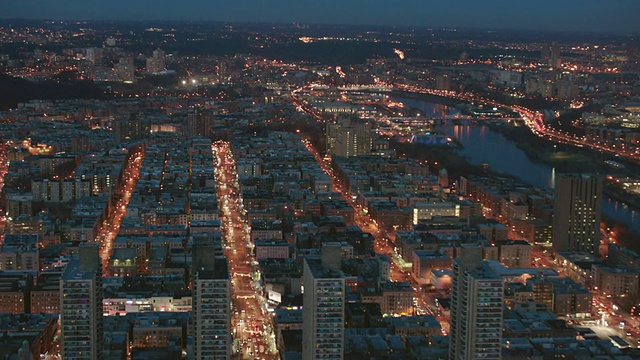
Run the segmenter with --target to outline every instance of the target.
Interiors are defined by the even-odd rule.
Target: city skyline
[[[457,0],[445,2],[406,0],[392,4],[381,0],[370,0],[366,7],[354,0],[341,1],[329,0],[321,2],[282,0],[266,1],[254,0],[242,2],[190,0],[182,3],[168,0],[154,1],[144,0],[133,3],[122,0],[85,2],[77,0],[52,3],[35,0],[9,0],[0,18],[9,19],[91,20],[210,21],[264,23],[283,23],[296,22],[314,24],[390,25],[395,26],[528,30],[633,33],[640,31],[640,25],[635,20],[633,14],[640,10],[640,3],[630,0],[603,1],[599,0],[576,1],[566,0],[560,3],[550,0],[516,3],[504,0],[495,1],[490,4],[464,0]]]
[[[640,43],[637,36],[572,32],[485,30],[367,26],[168,21],[0,20],[0,300],[0,354],[7,359],[79,360],[172,359],[473,360],[585,358],[604,360],[640,359],[640,78]],[[115,16],[111,8],[119,4],[120,19],[136,16],[140,19],[175,10],[174,20],[186,15],[175,2],[63,2],[53,12],[45,1],[26,0],[28,7],[12,1],[11,14],[22,8],[33,15],[76,17],[91,6],[97,16]],[[524,14],[525,4],[513,3],[497,11],[494,3],[468,6],[464,12],[441,21],[463,21],[473,14],[478,23],[508,27],[514,20],[539,19],[539,29],[557,16],[565,16],[573,0]],[[316,15],[314,21],[346,19],[359,9],[351,24],[392,6],[373,0],[356,9],[353,0],[316,2],[300,1],[281,16]],[[224,2],[213,5],[192,1],[179,6],[207,17],[271,19],[287,1],[261,2],[246,0],[236,7]],[[634,4],[621,0],[601,11],[590,1],[564,24],[574,30],[583,20],[611,28],[610,21],[629,17]],[[391,21],[432,16],[465,3],[453,0],[453,5],[399,1],[385,19]]]

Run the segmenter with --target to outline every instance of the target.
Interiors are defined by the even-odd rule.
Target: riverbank
[[[516,176],[493,169],[487,164],[481,164],[477,165],[473,164],[465,157],[457,153],[454,148],[435,147],[423,144],[409,143],[396,141],[392,139],[389,146],[400,156],[414,159],[428,166],[431,173],[437,174],[439,170],[446,169],[451,182],[456,181],[462,176],[484,176],[498,178],[510,179],[520,183],[535,186]]]
[[[562,169],[561,172],[580,173],[590,172],[604,174],[611,174],[616,173],[617,177],[636,177],[637,173],[630,169],[624,169],[614,170],[604,162],[615,158],[590,149],[583,150],[570,145],[556,144],[549,140],[537,137],[526,128],[521,127],[517,130],[509,129],[509,126],[503,126],[493,123],[488,123],[487,126],[511,140],[533,161],[537,161],[558,169]],[[618,187],[616,183],[609,183],[605,185],[605,194],[622,203],[640,210],[640,196],[626,192]]]
[[[611,198],[615,200],[637,209],[640,210],[640,198],[637,196],[628,193],[614,186],[608,186],[604,188],[604,193]]]
[[[400,155],[412,158],[426,164],[432,173],[437,173],[441,168],[446,168],[451,181],[457,180],[461,176],[475,175],[513,179],[524,183],[525,181],[515,176],[492,170],[488,167],[472,164],[464,157],[457,154],[453,151],[440,148],[434,148],[421,144],[412,144],[391,141],[390,145]],[[633,229],[627,224],[609,216],[603,210],[602,217],[602,221],[608,227],[615,228],[615,236],[617,243],[640,253],[640,233]],[[640,208],[640,203],[634,200],[630,200],[628,196],[611,186],[605,188],[604,193],[607,197],[604,201],[617,201],[620,205],[627,204],[628,206]]]
[[[604,164],[605,157],[594,157],[593,154],[588,154],[583,151],[579,151],[570,145],[556,143],[550,140],[537,136],[531,132],[529,128],[523,125],[516,126],[504,123],[486,122],[484,125],[501,134],[508,139],[513,141],[517,147],[525,153],[531,160],[539,162],[558,169],[562,169],[562,172],[570,172],[581,173],[585,172],[606,173],[610,169]]]

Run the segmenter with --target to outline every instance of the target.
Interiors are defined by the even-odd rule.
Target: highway
[[[452,91],[438,90],[402,84],[393,84],[393,87],[399,90],[415,93],[420,93],[478,103],[512,111],[519,114],[526,124],[534,134],[559,143],[573,145],[578,147],[594,149],[612,155],[620,157],[636,162],[640,162],[640,148],[636,146],[621,147],[584,136],[580,137],[555,129],[544,123],[543,115],[539,112],[520,106],[502,104],[494,100],[475,95],[471,93],[457,93]]]
[[[253,260],[252,253],[253,245],[250,238],[250,230],[247,223],[237,175],[236,164],[229,143],[219,141],[213,144],[214,169],[223,231],[224,247],[224,253],[228,260],[230,270],[232,290],[232,304],[231,325],[234,341],[232,353],[234,359],[251,359],[274,360],[279,358],[271,314],[267,311],[262,293],[257,281],[259,274],[258,264]]]
[[[411,93],[425,94],[476,103],[490,106],[511,111],[520,115],[526,125],[533,133],[537,135],[558,143],[571,145],[583,148],[588,148],[636,162],[640,162],[640,147],[636,146],[632,146],[618,145],[598,139],[584,136],[580,137],[562,131],[554,128],[544,123],[543,114],[539,112],[520,106],[503,104],[491,99],[480,96],[470,93],[459,93],[452,91],[432,89],[411,85],[397,83],[393,84],[382,83],[378,84],[388,89],[394,89]],[[313,116],[318,122],[322,122],[322,117],[312,111],[304,100],[300,99],[299,93],[304,90],[310,90],[317,84],[309,84],[306,86],[300,87],[292,91],[291,95],[293,104],[298,109]]]

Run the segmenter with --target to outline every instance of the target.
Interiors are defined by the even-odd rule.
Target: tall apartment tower
[[[200,110],[196,110],[196,111],[187,115],[187,135],[193,137],[199,136],[204,137],[210,138],[213,131],[214,123],[214,119],[212,113],[204,113]]]
[[[560,68],[562,66],[561,49],[560,45],[556,41],[551,44],[546,44],[542,46],[541,53],[541,58],[542,62],[547,64],[550,67],[556,69]]]
[[[135,79],[135,66],[133,60],[133,58],[129,56],[121,57],[118,62],[115,66],[118,80],[127,83],[132,83]]]
[[[600,228],[602,197],[604,179],[598,176],[583,174],[563,174],[556,176],[553,228],[553,245],[554,251],[566,251],[583,252],[598,255],[600,244]]]
[[[372,142],[371,137],[371,127],[365,123],[352,123],[350,118],[345,118],[335,123],[327,124],[327,128],[326,132],[327,138],[327,146],[329,151],[336,156],[343,156],[347,157],[363,155],[371,153]]]
[[[482,248],[475,245],[463,245],[460,258],[455,259],[453,263],[453,279],[452,283],[449,360],[470,360],[481,359],[494,360],[501,359],[501,349],[503,314],[503,281],[501,277],[493,272],[486,262],[482,260]]]
[[[116,140],[120,143],[141,139],[147,137],[151,132],[150,122],[144,119],[139,119],[136,114],[130,114],[128,118],[119,119],[113,122],[112,126]]]
[[[166,70],[166,53],[159,48],[153,51],[152,56],[146,59],[146,68],[148,73],[156,74]]]
[[[227,259],[223,257],[215,257],[215,248],[211,245],[195,244],[193,250],[193,259],[192,270],[193,274],[192,285],[192,308],[194,347],[193,359],[203,360],[222,359],[230,359],[232,346],[230,309],[231,299],[230,277]]]
[[[302,358],[306,360],[323,359],[342,360],[344,351],[344,319],[345,297],[345,281],[344,274],[340,271],[341,255],[339,244],[337,244],[337,249],[335,245],[323,246],[322,253],[322,259],[306,258],[304,262],[303,327],[303,341]]]
[[[80,245],[78,257],[69,262],[60,281],[60,299],[62,347],[62,358],[66,360],[98,360],[103,359],[103,330],[102,287],[101,261],[99,255],[98,243],[84,243]]]

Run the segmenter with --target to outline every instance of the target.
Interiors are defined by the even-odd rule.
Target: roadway
[[[438,90],[403,84],[392,84],[395,89],[409,92],[426,94],[488,105],[518,113],[533,133],[541,137],[545,137],[552,141],[584,148],[589,148],[620,157],[636,162],[640,161],[640,148],[636,146],[630,146],[626,147],[595,140],[585,136],[579,137],[554,128],[549,125],[544,123],[544,119],[542,114],[536,111],[520,106],[502,104],[494,100],[468,93],[459,93],[451,91]]]
[[[144,150],[138,150],[129,156],[123,168],[123,172],[115,194],[115,203],[112,209],[107,216],[97,234],[95,241],[100,244],[100,254],[102,262],[103,276],[109,276],[109,261],[113,252],[113,243],[118,234],[123,219],[126,215],[128,205],[140,175],[140,171],[144,157]]]
[[[247,222],[239,185],[235,160],[228,142],[219,141],[213,144],[214,170],[220,209],[224,243],[224,253],[228,260],[230,269],[232,292],[232,304],[231,323],[234,341],[232,353],[234,359],[251,359],[274,360],[279,358],[271,314],[267,311],[258,282],[259,269],[252,256],[253,245],[250,236],[250,230]]]
[[[6,143],[2,142],[0,145],[0,193],[4,186],[4,178],[8,170],[9,162],[7,156],[7,148]],[[0,243],[2,243],[4,239],[4,232],[6,225],[6,219],[5,214],[6,216],[7,209],[0,209],[0,233],[1,239]]]
[[[555,129],[543,122],[543,114],[521,106],[512,106],[499,103],[494,100],[468,93],[462,94],[450,91],[437,90],[401,84],[388,85],[399,90],[415,93],[420,93],[478,103],[508,110],[519,114],[526,124],[534,134],[556,142],[585,148],[589,148],[637,162],[640,158],[640,147],[622,147],[616,148],[615,144],[609,144],[585,137],[579,137]],[[397,255],[394,251],[389,236],[381,234],[368,216],[360,214],[360,208],[354,204],[348,191],[341,186],[339,179],[335,177],[330,166],[319,154],[308,141],[304,141],[307,148],[313,153],[321,167],[334,180],[334,189],[343,195],[356,211],[356,223],[367,231],[372,233],[376,239],[376,252],[387,254],[393,260],[391,278],[395,281],[410,281],[416,290],[414,298],[419,313],[425,309],[433,308],[435,304],[429,296],[416,287],[415,283],[408,273],[400,268]],[[620,312],[610,299],[595,293],[594,304],[594,313],[603,314],[612,317],[607,321],[609,329],[613,330],[635,346],[640,338],[640,323],[629,315]],[[318,121],[322,121],[322,116],[306,106],[307,104],[297,94],[306,87],[300,87],[292,92],[292,102],[298,109],[311,115]],[[560,270],[548,253],[534,251],[535,266],[543,266]],[[445,329],[444,322],[448,326],[443,317],[438,317]],[[425,311],[432,314],[434,311]],[[626,335],[630,332],[632,336]]]
[[[436,317],[442,326],[443,334],[448,334],[449,330],[449,320],[444,314],[436,312],[433,309],[437,308],[434,298],[424,291],[417,283],[410,274],[409,270],[400,263],[399,259],[399,255],[395,252],[392,240],[396,234],[379,229],[376,223],[369,215],[365,214],[360,206],[354,202],[350,193],[338,177],[334,173],[329,162],[324,159],[308,140],[302,140],[308,151],[312,154],[325,173],[331,177],[333,184],[333,190],[341,194],[346,201],[354,208],[355,216],[354,215],[355,223],[364,231],[372,234],[375,240],[374,247],[375,252],[387,255],[391,261],[390,280],[397,282],[410,282],[414,290],[414,308],[409,314],[422,315],[431,315]]]

